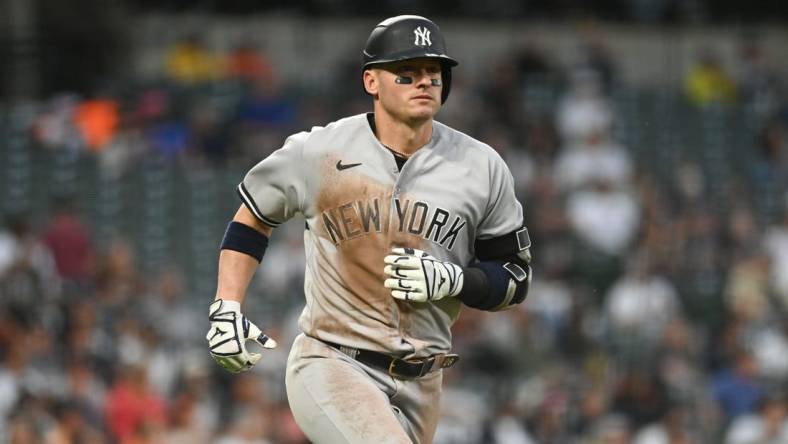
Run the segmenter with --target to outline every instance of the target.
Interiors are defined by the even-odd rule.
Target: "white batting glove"
[[[395,298],[408,301],[422,302],[439,300],[445,297],[455,297],[463,287],[463,272],[461,267],[453,263],[441,261],[423,251],[410,248],[394,248],[390,254],[384,258],[386,265],[383,271],[389,276],[384,283],[385,287],[391,289],[391,295]]]
[[[262,333],[260,329],[246,318],[240,311],[240,302],[218,299],[211,303],[209,310],[209,318],[211,325],[206,337],[212,358],[223,368],[232,373],[237,373],[251,369],[261,358],[260,353],[252,353],[247,350],[246,341],[252,340],[268,350],[277,346],[276,341]]]

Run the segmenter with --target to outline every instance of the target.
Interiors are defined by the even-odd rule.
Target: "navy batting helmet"
[[[442,104],[446,101],[450,90],[451,82],[451,68],[458,65],[457,61],[446,54],[446,47],[444,38],[438,26],[429,19],[414,15],[402,15],[386,19],[375,27],[369,37],[363,52],[363,70],[375,65],[417,58],[436,58],[442,65]]]

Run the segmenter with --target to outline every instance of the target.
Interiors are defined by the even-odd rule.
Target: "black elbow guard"
[[[512,297],[505,299],[503,303],[497,310],[503,310],[523,302],[527,296],[530,286],[532,278],[532,270],[529,264],[523,263],[508,262],[502,265],[511,276],[507,290],[507,296],[511,290]]]
[[[505,288],[503,284],[498,288],[490,288],[503,296],[497,301],[497,305],[493,306],[489,311],[497,311],[506,310],[524,301],[529,290],[532,277],[532,271],[530,265],[520,260],[516,260],[498,265],[504,270],[505,280]]]
[[[498,311],[507,309],[524,301],[528,293],[532,276],[530,247],[531,243],[527,228],[523,227],[508,234],[492,239],[480,240],[475,243],[476,256],[481,260],[465,269],[465,283],[462,290],[458,296],[467,305],[474,308],[491,311]]]
[[[462,290],[458,296],[466,306],[487,311],[498,311],[505,310],[523,302],[527,295],[531,280],[531,269],[529,265],[523,262],[515,261],[505,263],[489,261],[483,261],[474,264],[464,269],[465,282]]]

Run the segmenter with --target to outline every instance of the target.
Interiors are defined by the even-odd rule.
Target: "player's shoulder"
[[[477,160],[485,159],[494,163],[503,162],[503,160],[499,153],[490,145],[475,138],[465,133],[440,122],[434,120],[434,127],[442,141],[442,143],[455,149],[459,150],[472,156]]]

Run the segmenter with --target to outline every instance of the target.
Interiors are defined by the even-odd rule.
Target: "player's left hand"
[[[240,303],[236,301],[217,299],[209,307],[209,318],[211,326],[206,336],[212,358],[226,370],[232,373],[237,373],[251,369],[261,358],[261,354],[250,352],[247,348],[246,341],[252,341],[267,349],[275,348],[277,344],[275,340],[267,336],[254,324],[247,319],[240,311]]]
[[[384,271],[389,277],[384,282],[385,287],[390,289],[393,297],[401,300],[421,302],[436,301],[446,297],[455,297],[463,287],[463,272],[461,267],[453,263],[441,261],[421,250],[409,248],[395,248],[383,259],[386,264]]]

